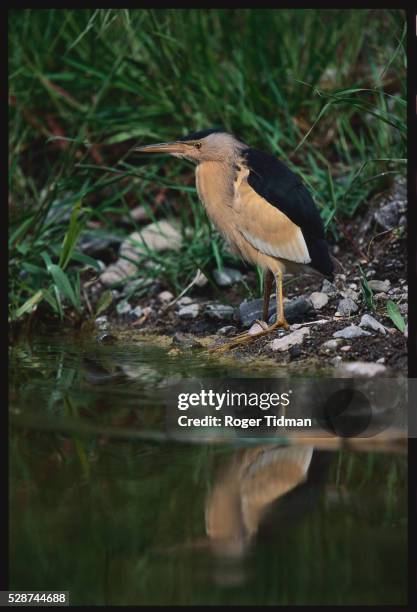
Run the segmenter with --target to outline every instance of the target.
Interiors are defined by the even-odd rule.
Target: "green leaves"
[[[83,224],[80,219],[81,205],[81,201],[78,201],[72,211],[70,219],[69,227],[63,241],[59,261],[59,266],[64,270],[67,266],[70,260],[83,228]]]
[[[403,317],[400,312],[398,305],[393,302],[392,300],[388,300],[386,308],[388,317],[389,317],[400,332],[404,333],[405,329],[405,322]]]
[[[360,281],[361,283],[361,287],[365,302],[368,308],[373,311],[375,310],[375,302],[373,296],[373,292],[368,283],[365,275],[361,267],[359,266],[361,277]]]

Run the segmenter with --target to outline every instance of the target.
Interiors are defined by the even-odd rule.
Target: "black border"
[[[407,42],[408,62],[408,270],[409,306],[408,369],[409,378],[417,378],[417,210],[417,30],[417,10],[391,4],[382,8],[401,8],[407,12],[408,24]],[[7,590],[9,582],[8,562],[9,556],[9,525],[8,480],[9,473],[8,456],[8,414],[6,401],[0,411],[0,431],[3,436],[0,446],[0,479],[5,485],[0,496],[0,538],[2,554],[4,561],[0,566],[0,590]],[[405,609],[417,610],[417,531],[416,527],[417,501],[417,440],[409,439],[409,468],[408,472],[409,498],[409,600]],[[5,73],[3,84],[7,82],[7,18],[6,11],[2,11],[1,27],[2,31],[3,58],[2,67]],[[4,192],[2,211],[5,217],[2,227],[5,234],[3,245],[7,245],[7,181],[4,173],[2,184]],[[333,8],[330,6],[307,6],[303,3],[284,3],[274,7],[278,9],[289,8]],[[336,8],[342,9],[347,8],[353,9],[378,8],[371,3],[347,5],[342,2]],[[415,422],[417,418],[416,397],[409,397],[409,417]],[[4,159],[3,168],[7,167],[8,145],[4,137]],[[4,287],[7,281],[7,260],[5,256],[4,261]],[[7,134],[7,115],[4,111],[3,127]],[[7,326],[7,302],[4,298],[3,307],[6,315],[5,320]],[[30,8],[16,3],[13,9]],[[5,103],[2,108],[6,109],[6,94],[4,94]],[[137,4],[133,8],[146,8]],[[3,348],[7,351],[6,341]],[[341,609],[349,607],[341,605]],[[106,8],[104,3],[101,7]]]

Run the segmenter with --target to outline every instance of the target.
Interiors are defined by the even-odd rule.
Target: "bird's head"
[[[135,148],[134,151],[142,153],[161,153],[170,154],[176,157],[187,159],[198,164],[205,161],[218,161],[226,163],[234,163],[240,152],[246,145],[232,135],[220,130],[204,130],[202,131],[193,133],[183,137],[175,141],[152,144]]]

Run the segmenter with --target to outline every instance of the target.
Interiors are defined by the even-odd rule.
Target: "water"
[[[164,348],[124,342],[106,346],[78,337],[51,337],[18,343],[10,352],[10,387],[11,553],[10,576],[12,589],[69,590],[72,604],[142,605],[149,604],[401,604],[406,602],[407,548],[406,455],[387,451],[330,451],[303,446],[177,443],[165,435],[165,411],[159,392],[168,383],[187,377],[271,377],[278,371],[204,359],[201,354],[169,355]]]

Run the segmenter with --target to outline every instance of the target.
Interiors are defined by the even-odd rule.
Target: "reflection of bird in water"
[[[313,447],[271,448],[265,447],[246,451],[241,455],[236,455],[216,483],[207,500],[206,507],[206,530],[215,552],[224,555],[239,556],[243,554],[252,539],[256,535],[262,519],[272,504],[297,487],[306,480],[313,454]]]

